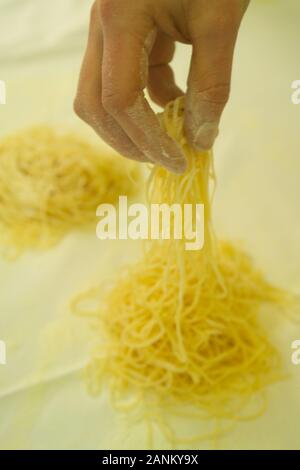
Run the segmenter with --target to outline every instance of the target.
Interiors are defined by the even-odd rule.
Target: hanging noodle
[[[47,126],[37,126],[14,134],[0,141],[0,241],[10,255],[15,256],[30,248],[44,249],[53,245],[71,230],[85,226],[96,221],[96,208],[101,202],[116,204],[119,194],[134,195],[139,187],[141,175],[137,165],[113,154],[105,154],[102,149],[92,145],[74,134],[60,133]]]
[[[246,416],[246,406],[259,391],[263,395],[265,387],[282,377],[279,354],[269,341],[258,319],[259,308],[266,303],[281,307],[287,306],[289,295],[268,283],[253,264],[249,256],[231,242],[217,242],[213,232],[211,218],[210,179],[214,180],[212,152],[196,152],[189,147],[183,132],[183,100],[179,99],[168,105],[161,118],[166,131],[181,145],[189,164],[189,170],[182,176],[174,175],[161,168],[154,168],[150,177],[148,192],[150,203],[205,203],[205,245],[200,251],[186,251],[185,240],[156,240],[147,242],[143,259],[137,264],[129,267],[117,280],[114,287],[101,299],[101,286],[76,298],[73,307],[77,313],[85,313],[84,301],[92,297],[96,302],[95,308],[89,313],[94,316],[94,325],[99,335],[99,343],[87,368],[86,375],[91,393],[100,393],[104,384],[108,384],[115,404],[125,409],[142,403],[149,430],[153,420],[169,440],[176,446],[176,435],[158,410],[193,418],[210,420],[217,423],[212,432],[199,436],[190,436],[179,441],[188,443],[198,439],[211,439],[226,432],[220,423],[225,420],[230,428],[232,423],[259,415],[264,409],[264,399]],[[187,407],[192,406],[192,411],[180,410],[180,406]],[[132,402],[127,403],[126,396],[132,396]]]

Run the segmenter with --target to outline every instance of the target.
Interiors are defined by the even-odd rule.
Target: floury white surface
[[[1,16],[1,35],[0,52],[1,62],[12,62],[21,58],[28,59],[32,57],[44,56],[46,51],[63,53],[78,50],[82,45],[86,38],[86,34],[87,18],[90,6],[92,2],[79,0],[51,0],[51,4],[46,0],[27,0],[23,2],[19,0],[1,0],[0,6]]]
[[[82,380],[82,368],[86,361],[92,338],[84,320],[72,317],[68,308],[69,299],[76,293],[102,281],[119,270],[120,266],[139,255],[140,243],[136,241],[99,241],[93,232],[89,235],[73,234],[53,249],[43,254],[27,254],[13,264],[0,260],[0,339],[6,343],[6,365],[0,365],[0,448],[105,448],[146,448],[146,432],[143,425],[129,429],[111,407],[105,394],[98,399],[91,399],[85,391]],[[218,183],[214,209],[216,230],[220,236],[241,239],[271,280],[300,293],[300,230],[299,211],[300,189],[299,128],[300,106],[291,102],[292,82],[300,78],[299,40],[300,4],[299,0],[252,0],[241,30],[235,57],[231,100],[225,112],[215,150]],[[93,136],[72,114],[72,100],[75,92],[78,70],[85,45],[90,2],[78,0],[61,1],[31,0],[0,0],[0,79],[6,82],[7,90],[6,105],[0,107],[0,134],[41,121],[71,126]],[[267,323],[272,337],[280,349],[292,379],[270,388],[270,405],[265,415],[257,421],[242,424],[221,443],[224,448],[299,449],[300,421],[300,365],[292,365],[292,342],[300,338],[299,326],[285,323],[271,315]],[[174,63],[180,84],[184,86],[188,63],[188,47],[180,46]],[[157,434],[156,447],[168,447],[161,435]],[[193,433],[196,428],[187,423]]]

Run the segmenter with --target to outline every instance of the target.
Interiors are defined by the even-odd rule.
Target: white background
[[[86,393],[81,373],[88,356],[90,334],[85,321],[72,317],[67,303],[73,294],[112,275],[121,264],[137,256],[139,249],[136,242],[100,242],[94,235],[72,234],[59,245],[45,254],[27,254],[13,264],[0,260],[0,338],[7,342],[7,365],[0,368],[0,448],[145,448],[146,434],[142,425],[128,430],[120,418],[112,409],[105,395],[94,400]],[[215,223],[219,235],[241,239],[271,280],[300,293],[300,223],[299,216],[300,184],[299,131],[300,107],[291,103],[291,83],[300,77],[299,41],[300,5],[299,0],[253,0],[242,25],[235,56],[231,100],[225,112],[220,135],[215,148],[218,188],[215,203]],[[86,40],[90,1],[77,0],[26,0],[0,0],[0,78],[7,84],[7,104],[0,107],[0,135],[24,126],[42,121],[71,126],[93,136],[72,114],[72,100],[75,93],[78,71]],[[291,366],[291,341],[300,338],[300,327],[276,318],[267,324],[271,336],[281,350],[283,360],[293,377],[289,381],[273,386],[269,391],[270,405],[265,415],[257,421],[243,424],[222,442],[224,448],[268,448],[279,449],[300,448],[300,366]],[[187,46],[180,46],[174,62],[179,84],[184,86],[188,67]],[[157,433],[156,447],[168,446]]]

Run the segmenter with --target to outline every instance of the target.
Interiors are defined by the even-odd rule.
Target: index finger
[[[126,2],[127,6],[126,11],[120,11],[121,4],[117,3],[117,15],[114,9],[114,2],[108,2],[106,10],[102,8],[102,14],[104,45],[102,72],[103,87],[102,92],[102,103],[107,112],[111,114],[134,143],[152,162],[159,164],[176,173],[182,173],[186,168],[186,160],[178,144],[166,134],[161,127],[158,119],[146,99],[143,91],[147,84],[148,66],[148,52],[147,43],[153,32],[154,25],[145,13],[137,10],[135,6]]]

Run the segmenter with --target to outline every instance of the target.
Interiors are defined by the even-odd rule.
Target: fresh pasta
[[[3,252],[16,256],[28,249],[34,248],[45,249],[59,241],[62,237],[73,229],[80,228],[96,222],[96,208],[101,203],[116,203],[120,194],[132,196],[140,190],[141,174],[137,165],[113,154],[104,153],[102,149],[91,144],[73,133],[62,133],[48,126],[36,126],[13,134],[0,141],[0,242],[3,247]]]
[[[127,409],[131,402],[133,410],[141,405],[150,430],[150,441],[153,437],[153,420],[175,445],[179,436],[163,417],[167,409],[170,414],[187,416],[189,407],[191,417],[216,423],[211,431],[203,435],[189,436],[179,441],[187,443],[200,439],[212,439],[226,431],[220,423],[226,422],[226,429],[239,420],[255,417],[264,410],[264,400],[257,399],[256,406],[249,406],[254,396],[262,397],[267,386],[283,377],[279,352],[271,343],[258,317],[264,303],[279,308],[286,308],[290,301],[290,295],[269,283],[244,251],[232,242],[217,240],[212,227],[211,206],[211,184],[215,180],[212,152],[197,152],[190,147],[183,133],[184,100],[180,98],[168,105],[160,119],[165,129],[182,147],[189,164],[188,172],[180,176],[172,174],[160,167],[154,167],[148,182],[148,203],[165,203],[170,204],[203,203],[205,207],[205,247],[198,251],[186,251],[183,240],[156,240],[146,243],[144,256],[137,264],[130,266],[116,279],[113,287],[103,294],[101,286],[79,296],[73,302],[74,312],[93,315],[93,325],[100,339],[85,373],[90,392],[98,395],[105,385],[110,389],[115,405]],[[85,300],[94,300],[94,308],[85,309]],[[130,395],[132,402],[123,399]]]

